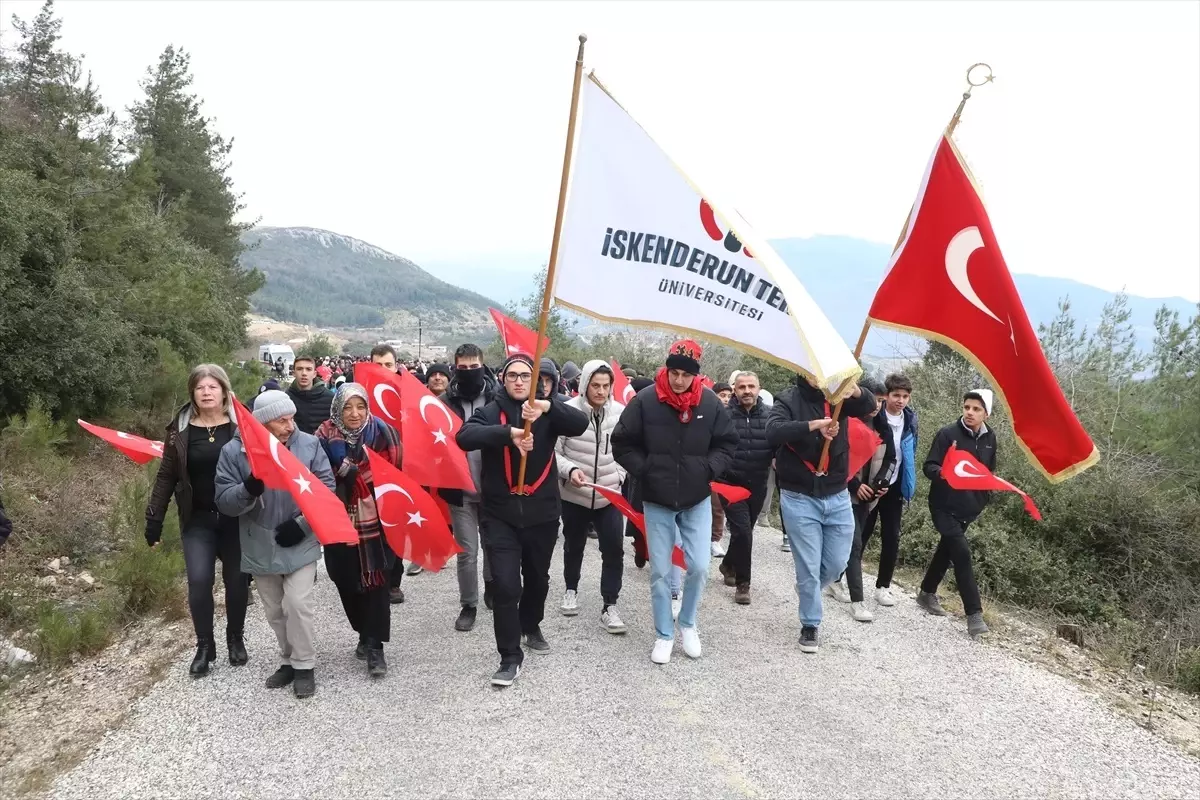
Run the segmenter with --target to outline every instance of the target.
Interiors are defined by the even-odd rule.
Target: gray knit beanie
[[[268,390],[261,393],[254,399],[253,412],[255,419],[264,424],[287,415],[294,415],[297,411],[292,399],[286,392],[279,390]]]

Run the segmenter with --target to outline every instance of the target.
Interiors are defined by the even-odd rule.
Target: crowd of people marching
[[[550,564],[561,531],[564,543],[562,615],[578,615],[581,565],[589,538],[595,537],[601,554],[601,626],[616,636],[628,630],[618,611],[627,537],[634,537],[635,565],[650,568],[656,665],[670,661],[677,637],[686,656],[701,658],[699,603],[713,556],[736,605],[751,603],[753,530],[765,504],[778,492],[784,543],[794,562],[802,653],[818,653],[824,594],[848,605],[854,620],[870,622],[875,614],[864,593],[860,556],[878,524],[882,546],[873,606],[894,606],[891,586],[905,505],[914,497],[919,474],[930,481],[929,506],[940,537],[916,600],[929,614],[944,615],[936,590],[952,564],[972,636],[986,632],[965,532],[990,499],[987,492],[956,491],[939,475],[944,454],[952,444],[995,469],[996,439],[986,424],[994,399],[987,389],[965,394],[962,417],[938,431],[918,470],[918,418],[909,404],[912,385],[902,374],[860,381],[832,400],[804,376],[774,398],[761,389],[755,373],[742,371],[715,385],[701,378],[702,347],[684,339],[673,344],[653,378],[626,374],[635,393],[626,406],[613,396],[615,374],[604,360],[562,365],[516,353],[493,371],[473,343],[457,347],[452,364],[421,365],[419,377],[463,423],[455,439],[468,458],[476,491],[437,490],[450,508],[460,605],[453,627],[465,633],[475,627],[480,601],[490,610],[500,663],[490,683],[509,687],[519,676],[526,651],[543,654],[552,648],[540,629],[550,588]],[[396,430],[372,414],[367,390],[353,379],[353,360],[298,358],[287,390],[271,379],[253,400],[252,415],[342,501],[358,535],[358,544],[321,547],[289,492],[268,488],[253,474],[237,430],[229,378],[218,365],[200,364],[189,375],[189,399],[168,425],[162,459],[146,513],[146,541],[157,548],[172,496],[179,516],[197,649],[189,672],[202,677],[217,658],[213,594],[217,561],[224,580],[228,663],[248,663],[243,633],[252,580],[280,647],[280,667],[266,682],[270,689],[292,685],[297,698],[316,692],[314,630],[316,564],[323,556],[370,677],[386,676],[391,606],[403,602],[402,577],[421,571],[392,553],[380,524],[367,450],[403,469],[404,446]],[[851,469],[851,419],[876,431],[878,444],[863,466]],[[644,538],[598,488],[619,492],[644,518]],[[403,369],[391,347],[379,345],[369,359],[389,370]],[[750,496],[735,503],[713,493],[714,480],[744,489]],[[673,565],[675,546],[682,548],[686,569]],[[721,546],[728,524],[728,552]]]

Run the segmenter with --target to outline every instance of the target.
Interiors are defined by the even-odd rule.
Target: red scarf
[[[655,378],[655,387],[658,400],[679,412],[680,422],[687,423],[693,418],[691,410],[699,405],[704,389],[703,385],[698,377],[694,377],[690,387],[685,393],[677,393],[671,388],[668,378],[668,369],[664,366],[659,368]]]

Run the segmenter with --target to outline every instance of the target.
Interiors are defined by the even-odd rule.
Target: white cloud
[[[654,3],[118,2],[59,2],[66,48],[84,53],[109,105],[124,107],[136,98],[138,78],[168,42],[191,51],[197,91],[222,132],[236,138],[233,175],[252,215],[271,225],[312,225],[357,237],[417,260],[549,250],[577,33],[589,34],[587,61],[622,103],[702,185],[718,188],[767,236],[842,234],[891,243],[897,235],[932,147],[962,94],[964,68],[983,59],[995,68],[997,83],[976,90],[957,137],[984,189],[997,234],[1013,271],[1065,277],[1144,295],[1200,295],[1200,4],[1175,2],[965,3]],[[4,9],[31,18],[39,3],[9,0]]]

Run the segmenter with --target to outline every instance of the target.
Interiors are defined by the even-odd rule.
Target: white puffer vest
[[[601,366],[607,366],[603,361],[593,360],[584,365],[580,378],[580,395],[569,400],[567,404],[589,415],[589,429],[579,437],[560,437],[556,446],[557,461],[562,500],[590,509],[603,508],[610,502],[591,488],[577,488],[568,481],[571,470],[578,468],[583,471],[587,481],[619,492],[626,473],[613,456],[610,438],[625,407],[611,398],[599,412],[591,407],[586,400],[586,388],[595,370]]]

